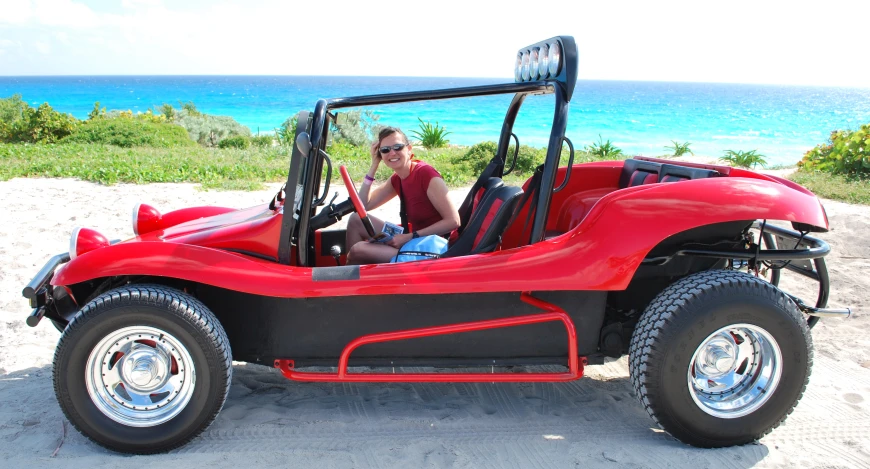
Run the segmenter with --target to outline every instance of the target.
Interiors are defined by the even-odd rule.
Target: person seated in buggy
[[[404,244],[415,238],[431,235],[445,235],[460,226],[460,217],[457,209],[449,199],[447,185],[437,170],[423,161],[414,159],[413,149],[406,135],[399,128],[387,127],[381,130],[371,149],[372,163],[358,192],[360,199],[367,210],[375,209],[399,194],[403,209],[406,213],[400,214],[405,231],[384,243],[369,242],[370,238],[357,214],[351,216],[348,223],[346,241],[348,249],[347,265],[383,263],[390,262]],[[394,171],[388,182],[372,189],[375,174],[381,162]],[[376,229],[384,227],[384,221],[369,214],[372,224]]]

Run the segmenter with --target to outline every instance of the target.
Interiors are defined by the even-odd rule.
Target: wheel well
[[[613,291],[608,294],[604,324],[600,341],[601,352],[609,356],[619,356],[627,352],[629,341],[639,317],[656,295],[675,282],[684,277],[701,271],[725,268],[728,260],[722,259],[682,256],[676,256],[668,262],[661,265],[641,265],[635,273],[627,288],[621,291]],[[681,249],[731,249],[743,244],[746,232],[754,221],[741,220],[714,224],[697,227],[676,234],[661,241],[647,254],[646,258],[669,256]]]
[[[71,290],[79,308],[82,307],[96,297],[104,292],[124,285],[133,284],[155,284],[167,286],[182,291],[189,292],[196,286],[195,282],[166,277],[154,276],[126,276],[100,277],[76,284],[67,287]]]

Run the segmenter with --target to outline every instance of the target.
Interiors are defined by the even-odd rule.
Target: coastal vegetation
[[[681,143],[676,140],[672,140],[673,145],[663,147],[667,150],[671,152],[673,157],[680,157],[688,153],[694,156],[694,154],[690,148],[691,143],[687,141],[688,142]]]
[[[845,130],[837,130],[832,132],[827,143],[819,145],[807,152],[798,164],[799,170],[789,178],[806,187],[820,196],[855,203],[870,204],[870,124],[864,124],[857,131]]]
[[[97,102],[86,120],[80,120],[55,110],[47,103],[34,108],[18,95],[0,100],[0,181],[16,177],[73,177],[104,184],[166,182],[200,183],[204,189],[260,189],[264,183],[285,181],[298,118],[291,116],[271,134],[252,136],[249,130],[229,117],[213,116],[200,112],[192,102],[179,103],[178,107],[166,104],[144,113],[121,110],[107,110]],[[870,204],[870,125],[864,125],[857,131],[839,130],[831,133],[829,141],[807,152],[791,179],[821,196],[856,203]],[[416,138],[415,155],[438,168],[448,185],[454,187],[470,184],[489,162],[497,147],[496,142],[483,142],[467,147],[452,145],[444,138],[450,133],[442,126],[419,119],[421,129],[410,132]],[[376,113],[359,111],[342,112],[331,130],[327,150],[335,167],[345,164],[355,180],[361,179],[370,164],[370,142],[381,128]],[[515,169],[504,179],[514,184],[522,184],[545,158],[546,149],[522,145],[516,150],[512,144],[508,151],[508,167],[517,151]],[[599,139],[576,152],[575,163],[627,157],[615,144],[599,135]],[[745,167],[765,166],[768,162],[756,151],[729,151],[720,159],[728,164]],[[667,148],[675,155],[691,154],[690,142],[673,141]],[[385,180],[389,171],[382,169],[377,179]],[[567,163],[568,153],[563,147],[562,162]]]
[[[451,132],[447,132],[446,129],[437,122],[433,125],[428,121],[424,121],[418,117],[420,124],[419,130],[410,131],[417,139],[423,147],[428,149],[446,147],[450,141],[445,138]]]
[[[599,133],[599,140],[585,147],[586,152],[601,159],[614,159],[619,158],[622,154],[622,150],[612,144],[609,139],[605,141]]]
[[[767,163],[764,156],[755,150],[741,151],[743,150],[726,150],[724,156],[720,158],[720,161],[732,166],[746,168],[754,168],[759,165],[762,167],[766,167]]]

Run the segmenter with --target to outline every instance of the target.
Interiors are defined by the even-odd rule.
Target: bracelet
[[[412,234],[412,239],[416,239],[420,237],[420,235],[417,231],[413,231]]]
[[[364,180],[370,182],[374,182],[375,178],[366,174]]]

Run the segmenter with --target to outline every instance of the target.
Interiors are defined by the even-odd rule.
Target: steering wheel
[[[349,194],[349,197],[353,205],[356,212],[359,216],[369,236],[373,238],[376,234],[370,219],[368,218],[366,210],[360,199],[354,184],[349,175],[346,168],[343,164],[339,169],[341,176]]]

